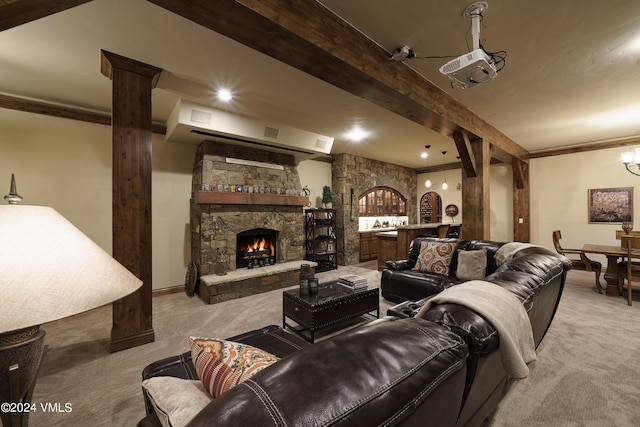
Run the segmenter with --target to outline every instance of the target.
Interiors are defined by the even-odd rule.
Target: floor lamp
[[[0,416],[4,427],[27,426],[29,413],[23,409],[31,400],[44,348],[44,331],[40,330],[39,325],[87,311],[108,304],[133,292],[142,285],[141,281],[52,208],[17,204],[22,198],[15,192],[15,180],[12,175],[11,192],[5,198],[9,204],[0,206],[0,400],[1,407]]]

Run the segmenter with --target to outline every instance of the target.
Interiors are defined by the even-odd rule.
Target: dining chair
[[[621,236],[621,247],[626,250],[626,259],[618,263],[618,289],[620,294],[622,294],[624,281],[626,278],[627,284],[627,302],[630,307],[632,304],[632,281],[640,281],[640,263],[631,261],[633,257],[632,253],[633,249],[637,249],[640,248],[640,236],[627,235],[629,236]]]
[[[567,257],[571,261],[573,269],[586,271],[595,272],[595,282],[597,291],[602,294],[602,288],[599,280],[602,269],[602,265],[600,262],[589,259],[583,251],[579,249],[571,249],[563,248],[560,244],[561,234],[560,230],[555,230],[552,237],[555,249],[558,253]],[[578,255],[579,258],[567,256],[569,255]]]
[[[443,238],[447,237],[447,236],[450,226],[449,224],[442,224],[438,226],[437,231],[437,235],[439,238]]]

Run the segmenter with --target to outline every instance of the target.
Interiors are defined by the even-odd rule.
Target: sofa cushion
[[[255,347],[240,343],[225,340],[190,337],[192,357],[193,363],[200,379],[211,396],[216,398],[236,385],[250,378],[255,374],[279,360],[276,356]]]
[[[486,249],[479,249],[481,250],[458,251],[458,264],[456,272],[456,277],[461,280],[477,280],[482,279],[486,276],[487,254]]]
[[[447,276],[449,273],[449,268],[455,249],[455,243],[442,243],[430,242],[421,242],[420,250],[414,270],[427,273],[434,273]]]
[[[142,386],[148,396],[163,427],[175,427],[184,426],[213,399],[208,393],[200,380],[193,380],[178,378],[170,376],[160,376],[147,379],[142,382]]]

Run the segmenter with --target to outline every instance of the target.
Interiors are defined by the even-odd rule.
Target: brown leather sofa
[[[505,243],[480,240],[466,240],[454,238],[420,237],[413,240],[410,245],[407,259],[386,261],[387,268],[382,271],[381,282],[381,293],[384,298],[392,302],[415,301],[439,293],[448,287],[464,282],[456,277],[458,265],[458,250],[467,251],[483,249],[487,251],[486,275],[493,273],[497,267],[495,257],[497,251]],[[449,275],[444,275],[413,270],[419,255],[422,242],[455,243],[456,245],[449,267]]]
[[[426,419],[433,426],[453,426],[456,422],[465,387],[467,347],[462,339],[447,328],[422,319],[387,317],[311,345],[304,344],[300,339],[274,326],[229,339],[253,345],[283,357],[280,361],[258,373],[248,381],[241,383],[210,403],[189,422],[188,426],[326,426],[364,426],[381,425],[424,426]],[[186,353],[153,363],[143,370],[143,378],[161,375],[168,375],[196,379],[190,355]],[[145,397],[148,415],[138,423],[138,427],[160,426],[160,422],[146,396]]]
[[[480,426],[489,417],[508,390],[509,376],[503,366],[499,335],[494,327],[481,315],[466,307],[455,304],[438,304],[422,314],[422,318],[447,327],[464,339],[469,348],[466,382],[462,408],[457,422],[458,426]],[[551,324],[563,291],[567,273],[571,267],[571,262],[563,256],[540,246],[528,246],[516,251],[505,262],[498,266],[495,259],[496,253],[505,243],[485,241],[460,241],[455,242],[461,250],[484,248],[490,254],[487,266],[488,275],[483,280],[497,285],[508,290],[523,303],[531,324],[535,346],[538,347]],[[395,270],[386,275],[387,280],[403,280],[402,286],[393,287],[394,291],[401,290],[415,296],[420,290],[426,293],[426,297],[417,301],[408,300],[389,309],[387,314],[399,317],[412,317],[419,313],[423,305],[433,296],[433,282],[445,287],[453,286],[457,283],[455,278],[447,277],[426,279],[426,285],[409,290],[409,286],[421,277],[419,272],[395,275]],[[409,259],[386,264],[393,266],[408,266],[412,264]],[[411,243],[411,248],[420,247],[421,238]],[[445,239],[425,238],[436,241],[445,241]],[[410,259],[414,254],[410,252]]]
[[[506,394],[510,380],[501,358],[499,333],[483,316],[464,306],[455,304],[434,305],[416,318],[416,314],[432,295],[421,300],[404,302],[390,309],[385,317],[311,345],[276,326],[272,326],[228,339],[254,345],[283,359],[214,400],[192,419],[188,426],[284,425],[307,426],[337,425],[462,426],[482,426]],[[531,323],[535,345],[539,345],[551,323],[561,296],[570,262],[562,256],[541,247],[533,246],[515,252],[507,262],[488,269],[491,273],[484,279],[510,291],[522,302]],[[161,374],[196,379],[189,352],[150,364],[143,372],[143,379]],[[439,241],[455,241],[461,248],[482,247],[493,255],[504,244],[496,242],[430,238]],[[138,423],[139,427],[160,426],[159,421],[145,395],[148,415]]]

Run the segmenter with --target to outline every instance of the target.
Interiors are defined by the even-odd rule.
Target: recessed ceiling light
[[[232,99],[232,95],[230,91],[227,89],[220,89],[218,92],[218,98],[223,101],[229,101]]]
[[[357,142],[363,140],[370,134],[359,127],[354,127],[352,130],[345,134],[346,138]]]
[[[423,152],[422,154],[421,152],[421,158],[426,158],[428,157],[428,153],[427,152]]]

